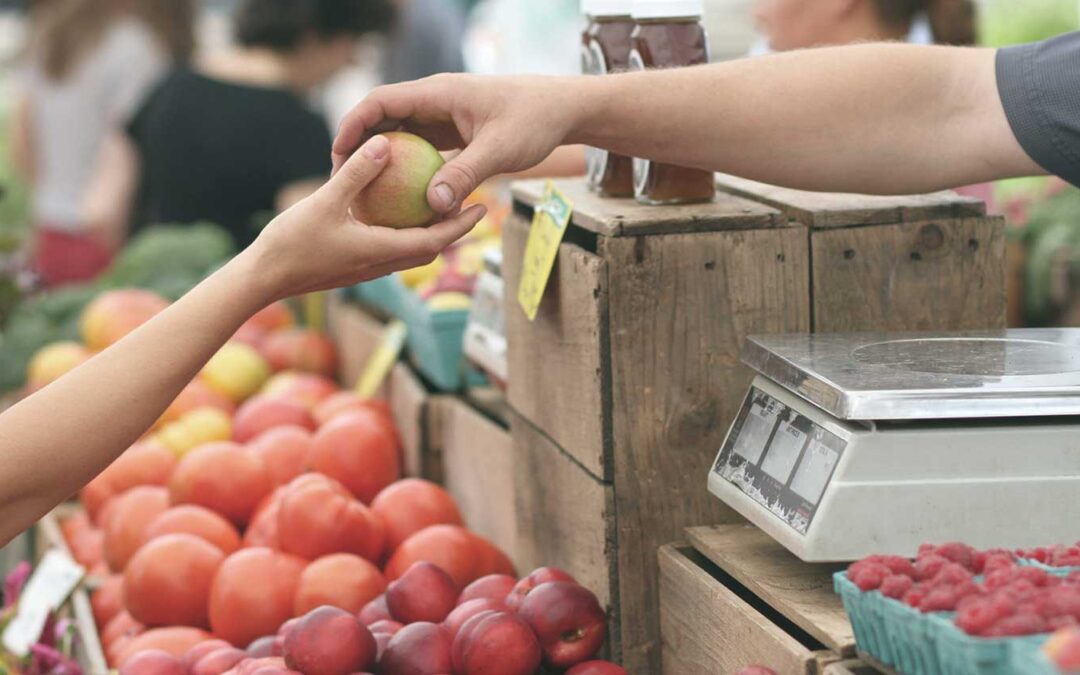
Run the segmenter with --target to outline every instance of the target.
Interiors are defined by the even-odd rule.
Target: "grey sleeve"
[[[1020,144],[1030,157],[1045,170],[1080,187],[1080,32],[1074,32],[1047,41],[1002,49],[998,53],[996,65],[997,82],[1008,121]]]

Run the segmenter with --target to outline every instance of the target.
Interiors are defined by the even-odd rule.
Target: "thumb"
[[[344,162],[323,188],[333,200],[348,203],[382,171],[386,164],[390,153],[390,145],[386,136],[378,135],[371,138]]]
[[[449,213],[460,206],[463,200],[476,190],[483,181],[499,172],[496,162],[497,150],[488,143],[478,140],[466,146],[462,152],[445,164],[433,177],[428,187],[428,200],[431,207],[441,214]]]

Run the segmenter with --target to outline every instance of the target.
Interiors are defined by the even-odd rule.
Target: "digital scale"
[[[875,553],[914,556],[920,544],[958,540],[982,548],[1012,548],[1076,542],[1080,537],[1080,329],[1024,329],[953,334],[807,334],[748,338],[742,360],[758,372],[710,472],[708,489],[804,561],[850,561]]]

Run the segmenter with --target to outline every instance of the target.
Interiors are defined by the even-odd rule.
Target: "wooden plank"
[[[884,672],[860,660],[846,660],[828,665],[824,670],[824,675],[879,675]]]
[[[508,339],[509,401],[512,407],[551,437],[559,446],[567,450],[595,477],[609,480],[611,472],[609,451],[610,441],[609,366],[607,348],[607,276],[605,263],[598,257],[570,243],[563,243],[536,319],[530,322],[516,300],[529,224],[519,214],[506,219],[503,230],[506,334]]]
[[[658,643],[656,550],[684,527],[742,520],[704,488],[707,473],[752,378],[752,372],[740,363],[740,352],[746,335],[808,331],[808,247],[805,227],[786,227],[761,230],[604,240],[610,287],[614,482],[617,510],[624,661],[632,672],[657,672],[659,665]]]
[[[327,331],[337,348],[339,364],[339,378],[344,387],[352,387],[356,384],[370,357],[381,341],[385,324],[369,314],[359,306],[349,302],[339,294],[330,294],[327,315]],[[386,389],[385,385],[378,395],[386,396]]]
[[[812,651],[756,610],[695,562],[693,550],[665,544],[659,551],[660,586],[659,611],[662,640],[662,669],[630,672],[661,672],[676,675],[717,675],[734,673],[748,665],[765,665],[780,675],[812,675],[815,671],[815,656]]]
[[[468,527],[496,544],[515,560],[517,543],[514,486],[514,458],[513,443],[508,429],[497,425],[459,398],[448,398],[443,407],[442,461],[444,486],[457,502]]]
[[[610,237],[701,232],[737,229],[756,229],[786,225],[786,220],[778,210],[757,202],[727,194],[719,194],[713,202],[705,204],[650,206],[639,204],[635,200],[603,198],[589,190],[582,179],[561,179],[553,182],[575,205],[572,221],[575,225],[591,232]],[[516,200],[528,206],[534,206],[542,200],[546,180],[520,181],[513,185],[513,193]]]
[[[391,371],[388,386],[388,399],[393,417],[398,430],[402,445],[402,463],[404,475],[418,477],[433,478],[437,472],[436,459],[428,456],[428,406],[432,397],[410,366],[398,362]]]
[[[892,196],[875,196],[854,194],[809,192],[778,187],[729,175],[718,175],[717,185],[721,191],[763,203],[778,209],[789,219],[815,229],[909,222],[924,220],[984,216],[987,207],[982,201],[949,191],[920,195]]]
[[[691,544],[703,555],[769,605],[830,649],[844,656],[855,656],[855,641],[853,632],[839,596],[834,593],[832,575],[844,565],[814,564],[802,562],[765,533],[751,525],[722,525],[711,527],[688,528],[686,532]]]
[[[1005,225],[1000,218],[971,218],[965,219],[819,231],[812,232],[814,331],[821,332],[953,330],[1003,328],[1006,322]]]
[[[613,624],[609,639],[615,658],[619,653],[619,633],[614,629],[619,617],[618,588],[614,573],[615,523],[612,486],[597,480],[578,463],[520,415],[513,412],[511,416],[511,433],[514,448],[515,500],[518,541],[517,547],[518,561],[523,572],[542,566],[556,566],[564,569],[596,594],[602,605],[607,608]]]
[[[508,408],[509,404],[506,398],[506,394],[502,391],[493,387],[479,387],[468,390],[463,394],[468,403],[503,427],[509,427]]]

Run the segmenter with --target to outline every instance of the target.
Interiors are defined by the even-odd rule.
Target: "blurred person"
[[[398,14],[393,32],[389,35],[383,65],[383,80],[386,84],[418,79],[443,72],[460,72],[464,70],[462,46],[465,30],[465,9],[458,0],[395,0]]]
[[[391,152],[387,138],[377,135],[316,192],[274,219],[251,245],[191,291],[112,346],[0,414],[0,540],[1,547],[87,483],[147,431],[187,383],[252,314],[277,300],[314,291],[345,286],[433,261],[437,254],[473,227],[486,211],[477,205],[430,227],[396,230],[365,225],[352,218],[348,208],[357,195],[385,166]]]
[[[96,157],[111,130],[126,123],[149,90],[174,61],[187,60],[192,50],[192,8],[189,0],[38,0],[31,7],[26,69],[14,111],[11,130],[14,166],[32,189],[33,265],[45,284],[51,286],[92,279],[108,266],[118,239],[115,233],[81,217],[81,200],[91,180]]]
[[[353,61],[359,36],[388,29],[394,12],[389,0],[243,0],[235,13],[235,45],[172,71],[137,112],[123,134],[115,134],[104,149],[97,181],[87,195],[86,212],[90,220],[121,228],[128,224],[134,231],[155,223],[213,222],[227,229],[240,249],[252,243],[268,218],[312,192],[330,174],[330,132],[324,117],[309,107],[305,98]]]

